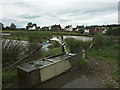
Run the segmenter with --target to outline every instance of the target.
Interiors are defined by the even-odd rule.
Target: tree
[[[40,30],[40,26],[36,28],[38,29],[37,30],[39,31]]]
[[[37,27],[37,26],[34,22],[33,26]]]
[[[26,26],[26,30],[28,30],[28,26]]]
[[[26,25],[29,27],[33,26],[32,25],[32,22],[30,22]]]
[[[5,30],[10,30],[10,27],[8,26],[6,26]]]
[[[16,25],[13,23],[11,23],[10,28],[10,30],[15,30],[16,29]]]

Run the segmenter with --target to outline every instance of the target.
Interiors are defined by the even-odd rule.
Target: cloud
[[[1,2],[0,3],[0,7],[2,7],[0,13],[2,13],[0,16],[2,22],[6,25],[10,25],[11,23],[15,23],[17,27],[25,27],[25,25],[29,22],[37,23],[38,26],[49,26],[55,24],[61,24],[63,28],[64,27],[69,24],[71,24],[75,27],[77,25],[82,25],[103,24],[117,24],[118,22],[118,0],[112,0],[104,2],[106,0],[103,0],[100,2],[93,0],[93,1],[95,2],[89,2],[92,1],[84,0],[87,2],[84,2],[80,0],[49,0],[28,0],[30,1],[23,0],[19,1],[13,0],[14,1],[8,0],[10,1],[6,0]]]

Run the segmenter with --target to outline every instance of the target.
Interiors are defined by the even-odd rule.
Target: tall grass
[[[2,42],[2,61],[3,65],[6,64],[6,65],[14,62],[18,60],[20,57],[22,53],[25,49],[25,47],[24,43],[16,41],[10,40],[6,40],[5,38]]]
[[[52,37],[52,32],[43,31],[45,32],[41,31],[9,31],[11,33],[11,35],[9,36],[3,36],[3,38],[11,39],[16,40],[26,40],[32,42],[37,42],[42,41],[48,39]],[[4,32],[8,32],[8,31],[4,31]]]
[[[106,37],[100,32],[97,32],[95,35],[94,43],[95,41],[94,47],[97,49],[103,49],[105,46],[106,41]]]
[[[24,43],[16,41],[10,40],[5,40],[7,39],[3,40],[2,41],[2,62],[3,68],[8,66],[15,62],[21,58],[22,54],[25,49],[25,47]],[[3,72],[2,75],[2,81],[3,87],[7,87],[5,88],[9,87],[13,87],[12,86],[17,84],[17,80],[16,77],[17,79],[17,74],[15,73],[17,73],[15,68],[13,67],[8,70]]]
[[[47,53],[45,52],[41,49],[37,51],[33,54],[28,57],[25,61],[26,62],[33,61],[47,56]],[[36,43],[29,43],[27,46],[27,51],[26,49],[25,55],[29,54],[29,53],[38,47],[38,44]]]
[[[38,33],[40,32],[33,32],[28,34],[27,32],[26,34],[29,42],[37,42],[37,43],[41,41],[42,42],[48,39],[52,38],[52,34],[48,32]]]
[[[76,40],[72,38],[69,38],[65,40],[67,45],[68,46],[70,50],[74,52],[74,51],[78,52],[82,50],[80,49],[84,49],[82,48],[87,49],[88,49],[92,41],[86,41]]]

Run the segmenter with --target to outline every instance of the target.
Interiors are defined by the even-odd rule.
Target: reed
[[[83,49],[88,49],[92,41],[86,41],[76,40],[72,38],[69,38],[65,40],[67,45],[67,48],[68,46],[70,50],[73,51],[78,50],[78,53],[81,49],[85,48]]]

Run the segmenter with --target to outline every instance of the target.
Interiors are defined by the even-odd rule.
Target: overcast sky
[[[99,0],[101,1],[95,0],[18,0],[1,0],[0,3],[0,20],[6,27],[6,25],[10,25],[11,23],[15,23],[17,27],[25,27],[28,22],[32,22],[37,24],[37,25],[41,27],[44,26],[48,26],[56,24],[60,24],[63,28],[67,25],[73,25],[73,27],[76,27],[78,25],[93,25],[112,24],[117,24],[118,22],[118,1],[120,0]]]

